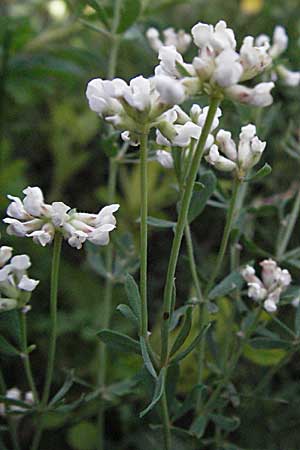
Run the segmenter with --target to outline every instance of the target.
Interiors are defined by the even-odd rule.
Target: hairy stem
[[[58,284],[60,260],[62,241],[62,235],[57,232],[54,238],[54,242],[52,262],[51,279],[50,304],[50,319],[51,323],[50,336],[50,340],[48,350],[48,359],[45,382],[41,403],[42,410],[46,408],[49,398],[53,375],[55,355],[56,351],[57,329],[57,304]],[[40,418],[32,444],[31,450],[37,450],[40,442],[43,430],[43,424],[41,418]]]
[[[141,255],[140,278],[141,308],[141,328],[140,333],[147,341],[148,337],[148,318],[147,295],[147,227],[148,205],[148,185],[147,180],[148,176],[147,159],[147,151],[148,135],[146,134],[141,135],[140,150],[140,189],[141,195],[140,218],[140,235]]]
[[[31,367],[28,351],[27,330],[27,320],[26,313],[20,310],[19,315],[20,319],[21,335],[21,343],[23,355],[22,354],[22,359],[29,387],[33,394],[35,404],[39,403],[39,398],[38,394],[34,380]]]
[[[295,199],[294,203],[289,219],[286,229],[285,233],[279,244],[276,255],[278,259],[280,259],[286,250],[296,223],[297,219],[299,215],[300,207],[300,189],[299,189]]]
[[[166,392],[164,392],[161,402],[161,411],[162,419],[164,434],[164,450],[172,450],[171,433],[171,426],[169,416],[167,401]]]
[[[214,97],[211,101],[207,117],[198,143],[193,156],[191,167],[186,180],[185,189],[183,194],[177,223],[170,256],[164,293],[163,314],[163,320],[161,334],[161,365],[164,366],[167,364],[169,356],[169,323],[172,310],[172,300],[173,284],[180,248],[185,227],[194,184],[202,157],[203,157],[206,141],[212,125],[220,100]]]

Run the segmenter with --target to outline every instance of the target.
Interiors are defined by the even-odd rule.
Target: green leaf
[[[164,390],[165,379],[166,373],[166,369],[167,368],[163,367],[160,372],[155,384],[155,387],[153,397],[151,402],[146,409],[143,410],[140,414],[140,418],[144,417],[145,415],[149,413],[160,400],[163,394]]]
[[[55,405],[57,403],[64,398],[64,397],[71,388],[74,382],[74,371],[71,371],[68,375],[63,385],[55,395],[54,395],[49,404],[51,406]]]
[[[266,366],[266,367],[275,365],[279,364],[282,359],[286,355],[286,351],[279,349],[274,349],[270,350],[266,349],[256,349],[252,347],[247,343],[244,348],[244,356],[251,361],[261,366]]]
[[[21,352],[10,343],[2,336],[0,336],[0,353],[11,356],[19,356]]]
[[[139,290],[138,286],[133,277],[129,274],[127,274],[125,282],[125,289],[130,307],[134,314],[139,324],[141,323],[141,299]]]
[[[258,179],[262,179],[264,177],[268,175],[272,172],[272,169],[270,165],[266,163],[266,164],[257,171],[254,175],[249,178],[244,179],[244,181],[248,182],[257,181]]]
[[[236,289],[241,289],[244,283],[244,279],[238,271],[235,271],[223,279],[220,283],[211,290],[208,296],[211,299],[215,299],[215,298],[224,296]]]
[[[177,326],[181,318],[182,317],[184,316],[186,312],[190,307],[192,305],[186,304],[176,309],[172,314],[170,321],[169,327],[169,331],[173,331]],[[173,291],[174,293],[174,288]]]
[[[295,319],[295,321],[294,328],[296,336],[299,337],[300,335],[300,306],[299,304],[296,310]]]
[[[288,341],[283,340],[279,339],[275,339],[264,337],[258,337],[250,340],[249,343],[253,348],[258,349],[290,349],[292,345],[293,344]]]
[[[130,307],[128,305],[124,304],[119,304],[116,309],[126,318],[134,325],[134,327],[138,329],[139,327],[138,321],[137,318]]]
[[[198,416],[193,422],[190,428],[190,433],[194,435],[199,439],[202,437],[205,431],[207,423],[207,418],[204,416]]]
[[[140,340],[141,351],[144,362],[146,368],[153,378],[157,379],[157,375],[150,358],[148,351],[146,342],[143,336],[142,337],[141,335]]]
[[[185,319],[182,327],[172,347],[170,352],[170,356],[172,356],[179,350],[186,340],[189,335],[191,329],[192,323],[192,307],[189,307],[186,312]]]
[[[100,340],[109,346],[118,350],[121,352],[130,353],[135,353],[141,356],[141,350],[139,342],[130,337],[126,335],[112,330],[104,329],[97,333]]]
[[[237,429],[240,425],[240,419],[237,417],[233,417],[229,418],[219,414],[210,414],[210,419],[219,427],[229,432],[231,432]]]
[[[173,363],[177,363],[183,359],[190,353],[195,349],[201,340],[203,338],[210,327],[211,325],[211,323],[210,323],[204,327],[192,342],[189,346],[175,357],[171,362]]]
[[[148,216],[147,220],[147,224],[154,227],[163,228],[172,228],[176,226],[176,222],[174,222],[157,218],[150,216]]]
[[[201,214],[205,207],[207,202],[213,193],[216,187],[217,181],[216,177],[212,171],[207,171],[202,174],[198,177],[198,181],[204,186],[202,190],[199,190],[199,184],[197,184],[196,190],[194,189],[188,214],[188,222],[190,223],[194,220]]]
[[[117,29],[117,33],[123,33],[135,23],[139,16],[141,11],[141,1],[139,0],[123,0],[121,9],[120,14],[120,21]]]

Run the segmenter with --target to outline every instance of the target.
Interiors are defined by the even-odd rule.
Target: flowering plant
[[[26,378],[25,395],[17,387],[9,387],[1,373],[0,415],[6,424],[5,437],[14,450],[19,450],[20,423],[30,421],[30,450],[42,449],[46,439],[48,414],[65,414],[70,418],[76,409],[93,417],[97,448],[103,450],[110,445],[105,429],[108,404],[119,404],[120,398],[132,393],[138,398],[139,418],[152,427],[155,447],[165,450],[211,448],[236,450],[231,433],[239,428],[240,420],[235,413],[241,402],[234,380],[236,369],[244,357],[255,362],[266,355],[268,350],[285,350],[255,388],[255,394],[261,394],[276,371],[298,351],[300,335],[299,289],[294,278],[295,260],[300,251],[287,251],[300,209],[300,194],[296,198],[292,210],[281,230],[279,242],[270,249],[261,248],[254,242],[255,234],[250,217],[259,209],[259,205],[247,203],[250,188],[271,173],[272,149],[259,123],[263,107],[267,112],[280,81],[293,88],[300,84],[300,73],[290,71],[280,59],[289,42],[284,27],[276,26],[272,39],[265,35],[246,36],[238,48],[234,31],[221,19],[215,25],[197,22],[188,33],[170,27],[160,33],[154,26],[144,32],[158,59],[150,78],[138,74],[128,82],[115,76],[121,36],[126,38],[122,25],[122,0],[115,1],[111,32],[112,48],[107,79],[95,78],[87,82],[86,95],[89,108],[104,122],[103,134],[107,142],[109,161],[108,186],[105,206],[96,213],[79,212],[60,201],[46,203],[41,188],[29,186],[23,190],[24,198],[8,195],[10,202],[3,220],[8,236],[28,237],[41,247],[52,247],[48,353],[43,388],[38,384],[32,366],[34,346],[28,345],[27,322],[29,311],[35,308],[37,280],[29,278],[28,273],[37,269],[26,254],[12,256],[12,247],[0,246],[0,318],[15,318],[19,332],[18,345],[13,345],[3,337],[0,343],[8,353],[21,358]],[[92,383],[71,371],[57,393],[52,392],[58,333],[58,294],[61,250],[64,241],[77,250],[86,251],[88,264],[105,279],[103,289],[98,290],[101,312],[97,311],[96,330],[83,330],[99,340]],[[159,295],[158,315],[154,317],[152,291],[149,287],[149,227],[165,228],[169,249],[166,269],[159,267],[164,277],[163,288]],[[128,208],[119,191],[126,183],[129,172],[122,172],[121,165],[138,164],[138,182],[134,187],[139,195],[139,215],[132,222],[139,226],[139,258],[135,259],[133,240],[127,235],[121,236],[122,216]],[[177,205],[172,210],[173,221],[149,215],[149,200],[157,194],[149,182],[149,172],[154,165],[162,177],[172,177],[171,189]],[[198,248],[194,235],[194,225],[206,222],[198,219],[208,205],[225,212],[225,222],[217,241],[217,255],[208,256],[209,242]],[[139,370],[131,378],[110,384],[109,350],[122,354],[138,356]],[[115,309],[125,318],[126,326],[111,326],[113,291],[128,298]],[[182,299],[179,264],[184,247],[187,253],[186,260],[191,285]],[[244,121],[239,114],[237,126],[232,126],[226,104],[233,108],[254,108],[253,120]],[[282,307],[297,314],[293,330],[279,315]],[[73,385],[85,390],[79,398],[67,401],[69,391]],[[188,384],[186,367],[192,360],[193,370]],[[106,9],[91,2],[106,18]],[[140,394],[142,384],[147,385],[147,393]],[[223,223],[216,211],[213,221]],[[256,275],[256,266],[261,267],[261,276]],[[258,263],[254,257],[265,258]]]

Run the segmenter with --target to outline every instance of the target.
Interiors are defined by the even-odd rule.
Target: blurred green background
[[[106,202],[109,143],[104,123],[88,108],[85,94],[86,82],[95,77],[106,78],[111,39],[97,29],[103,27],[94,1],[78,0],[1,0],[0,9],[0,203],[2,219],[7,205],[6,193],[19,195],[26,186],[41,186],[47,201],[60,200],[83,211],[97,212]],[[117,75],[127,80],[139,74],[150,76],[158,59],[145,40],[145,32],[150,25],[161,30],[170,26],[188,31],[198,21],[213,23],[224,18],[235,31],[239,45],[245,35],[271,34],[277,23],[285,26],[291,40],[286,56],[292,69],[300,69],[300,0],[172,0],[144,0],[136,22],[123,34],[117,66]],[[248,235],[266,250],[272,251],[283,209],[299,188],[300,162],[285,153],[291,144],[300,152],[300,89],[278,85],[274,91],[274,105],[263,111],[224,103],[222,125],[237,134],[240,126],[250,121],[256,122],[259,136],[269,141],[265,157],[274,169],[272,175],[253,187],[251,205],[256,208],[257,217],[247,223]],[[99,328],[104,280],[100,274],[91,269],[84,250],[78,252],[64,244],[59,293],[59,333],[54,392],[63,383],[67,372],[74,368],[77,376],[91,384],[95,379],[97,339],[94,334]],[[249,403],[247,396],[266,369],[245,359],[236,376],[237,386],[244,386],[237,413],[241,417],[241,425],[231,439],[239,449],[260,450],[300,450],[299,382],[300,370],[299,358],[295,357],[275,378],[270,390],[279,401],[259,399]],[[48,333],[48,292],[51,249],[38,247],[29,240],[8,237],[1,224],[2,245],[12,245],[17,253],[27,252],[32,260],[31,276],[42,280],[32,299],[33,309],[29,316],[30,341],[38,347],[32,354],[32,362],[38,385],[42,388]],[[153,438],[145,422],[137,418],[142,405],[137,394],[115,398],[107,404],[107,450],[154,450]],[[97,401],[77,409],[67,415],[49,415],[42,450],[94,450],[95,444]],[[118,240],[125,233],[132,232],[132,245],[124,256],[133,271],[137,268],[139,199],[137,165],[122,165],[119,172],[117,200],[122,206],[118,215],[118,229],[114,234]],[[172,236],[169,230],[151,228],[149,256],[149,280],[150,316],[153,327],[160,305],[165,273]],[[198,263],[206,261],[204,272],[210,270],[209,254],[216,250],[224,219],[223,210],[208,207],[192,227]],[[173,177],[155,162],[150,162],[150,215],[171,220],[175,219]],[[142,363],[137,359],[110,352],[109,375],[111,383],[134,375]],[[26,386],[19,359],[1,355],[0,362],[6,376],[7,384],[25,390]],[[191,282],[183,250],[177,278],[179,304],[185,301],[190,291]],[[181,376],[181,394],[188,391],[194,380],[194,358],[184,366]],[[26,449],[32,431],[30,421],[21,423],[22,449]],[[129,331],[128,325],[118,312],[113,313],[112,327]],[[114,290],[114,306],[124,301],[123,286],[119,283]],[[69,394],[74,401],[85,388],[79,384]],[[0,318],[1,333],[10,334],[10,324]],[[100,4],[107,8],[108,16],[113,8],[113,0],[100,0]],[[226,194],[230,186],[229,179],[223,179],[220,185]],[[295,232],[291,246],[300,246],[299,233]],[[220,326],[226,327],[226,313],[220,318]],[[299,279],[299,270],[292,268],[294,279]],[[134,2],[124,1],[127,7],[134,6]],[[190,50],[185,59],[193,57]]]

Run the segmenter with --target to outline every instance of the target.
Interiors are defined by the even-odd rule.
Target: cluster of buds
[[[157,126],[156,135],[156,143],[162,148],[155,153],[158,161],[163,167],[168,168],[173,167],[173,161],[172,156],[168,150],[168,147],[174,146],[184,148],[188,148],[193,140],[198,140],[201,134],[207,115],[209,107],[202,108],[198,104],[193,104],[188,115],[179,106],[175,106],[161,116],[160,122]],[[218,108],[210,130],[211,133],[219,124],[219,118],[221,117],[222,113],[220,108]],[[205,150],[208,151],[214,142],[214,138],[212,134],[209,134],[205,145]]]
[[[192,40],[191,35],[187,33],[183,30],[179,30],[177,33],[172,27],[166,29],[162,31],[163,37],[163,43],[160,37],[160,33],[156,28],[152,27],[147,30],[146,34],[149,44],[154,51],[159,52],[160,48],[164,46],[169,46],[171,45],[175,47],[177,51],[181,53],[185,53],[188,49],[190,45]]]
[[[263,34],[257,37],[256,41],[256,45],[264,45],[268,47],[268,53],[271,58],[273,62],[271,74],[272,74],[272,79],[275,80],[279,77],[286,85],[291,86],[296,86],[300,84],[300,71],[292,71],[288,69],[281,62],[277,63],[278,58],[284,53],[288,46],[288,36],[285,29],[281,26],[276,26],[273,33],[272,42],[268,35]]]
[[[80,249],[83,243],[87,240],[96,245],[107,245],[109,242],[109,232],[113,230],[116,226],[116,220],[113,214],[119,209],[119,204],[114,204],[104,207],[98,214],[80,213],[61,202],[54,202],[50,205],[45,203],[43,193],[39,187],[27,187],[23,192],[25,195],[23,202],[19,197],[8,196],[11,202],[7,210],[8,217],[3,220],[8,226],[7,230],[8,234],[22,237],[26,236],[32,238],[36,243],[45,246],[53,241],[56,232],[60,232],[72,247]]]
[[[205,92],[211,95],[225,95],[240,102],[262,107],[270,105],[273,101],[270,91],[275,86],[273,82],[257,84],[253,89],[239,83],[253,78],[268,68],[272,63],[272,58],[268,51],[270,44],[254,45],[254,38],[249,35],[245,38],[239,52],[236,51],[236,42],[233,30],[227,27],[226,22],[220,21],[214,26],[202,23],[196,24],[191,30],[194,42],[198,49],[198,55],[193,59],[192,64],[186,64],[183,60],[182,55],[172,45],[159,48],[160,65],[154,70],[156,74],[169,76],[178,79],[189,77],[189,81],[185,80],[185,86],[189,87],[188,92],[193,93]]]
[[[262,142],[256,135],[256,126],[249,124],[241,128],[241,132],[239,136],[239,140],[238,147],[232,138],[230,132],[220,129],[216,136],[216,144],[212,145],[206,158],[207,161],[219,170],[229,172],[235,171],[240,179],[244,177],[248,170],[258,163],[266,146],[266,142]]]
[[[33,395],[31,391],[26,392],[24,396],[24,398],[22,398],[22,394],[20,390],[19,389],[14,387],[8,390],[7,391],[5,397],[10,400],[21,401],[22,401],[30,406],[34,403],[34,400]],[[27,410],[23,407],[19,405],[15,404],[9,404],[7,407],[4,403],[0,403],[0,416],[5,417],[7,413],[9,413],[17,415],[22,414],[22,412],[26,411]]]
[[[277,306],[280,300],[281,295],[291,283],[291,276],[288,270],[279,268],[275,260],[269,259],[261,262],[260,265],[262,268],[261,275],[261,279],[255,275],[255,269],[251,266],[246,266],[241,272],[243,277],[247,283],[248,287],[248,297],[257,302],[263,302],[263,305],[266,311],[270,312],[274,312],[277,310]]]
[[[26,305],[30,298],[32,291],[36,288],[40,281],[29,278],[26,271],[30,268],[31,264],[29,256],[24,254],[12,257],[13,248],[9,247],[3,245],[0,249],[0,312],[2,312],[17,308],[22,308]]]

